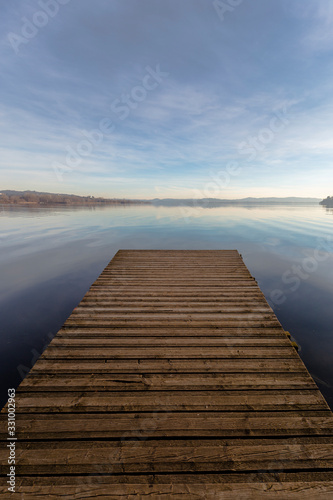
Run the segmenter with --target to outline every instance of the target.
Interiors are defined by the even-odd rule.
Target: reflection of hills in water
[[[317,205],[321,200],[318,198],[311,198],[291,197],[279,198],[273,197],[259,198],[247,197],[249,198],[237,199],[221,199],[213,198],[191,199],[155,199],[150,202],[156,206],[185,206],[196,207],[211,208],[225,206],[232,206],[236,205],[238,206],[253,207],[267,205],[313,205],[313,204]]]

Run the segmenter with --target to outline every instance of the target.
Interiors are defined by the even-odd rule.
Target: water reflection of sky
[[[0,210],[0,274],[0,301],[2,310],[1,335],[1,366],[2,394],[11,386],[20,382],[17,366],[24,374],[50,340],[118,249],[122,248],[183,249],[238,249],[284,327],[290,331],[301,348],[300,355],[329,402],[333,407],[333,285],[333,212],[320,206],[275,206],[206,208],[129,206],[125,207],[81,208],[35,208],[5,207]]]

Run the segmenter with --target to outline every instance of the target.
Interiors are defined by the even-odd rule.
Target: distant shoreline
[[[26,201],[18,202],[4,202],[0,200],[0,206],[54,206],[52,207],[59,206],[107,206],[112,205],[116,206],[127,205],[147,204],[151,204],[150,202],[130,200],[126,200],[124,201],[120,200],[115,202],[110,201],[85,203],[85,202],[76,203],[56,202],[24,202]]]
[[[19,206],[98,206],[113,205],[113,206],[128,205],[147,204],[151,202],[143,200],[119,199],[96,198],[93,196],[82,196],[66,194],[42,193],[34,191],[24,191],[22,192],[16,191],[5,190],[0,192],[0,205]]]
[[[157,198],[149,200],[135,199],[104,198],[91,196],[83,196],[67,194],[45,193],[33,191],[23,191],[5,190],[0,192],[0,205],[19,206],[25,206],[29,207],[38,206],[113,206],[136,205],[146,205],[172,207],[180,206],[196,208],[232,206],[286,205],[326,205],[326,201],[333,201],[328,197],[325,201],[318,198],[292,197],[286,197],[280,198],[276,197],[256,198],[251,197],[240,199],[221,199],[217,198],[187,199],[177,199],[169,198],[159,199]]]

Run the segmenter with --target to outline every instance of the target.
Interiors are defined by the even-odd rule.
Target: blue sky
[[[207,197],[236,198],[250,196],[306,196],[325,197],[333,192],[333,114],[332,66],[333,34],[333,2],[329,0],[180,0],[13,0],[0,3],[1,52],[0,135],[1,189],[35,189],[41,191],[99,195],[109,197],[151,198],[158,197]]]

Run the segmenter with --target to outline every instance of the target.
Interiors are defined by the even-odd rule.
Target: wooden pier
[[[16,497],[26,499],[47,498],[78,499],[82,498],[221,499],[333,499],[333,415],[290,341],[237,251],[120,250],[115,256],[68,319],[17,390]],[[6,407],[1,414],[1,470],[8,474]],[[8,495],[6,484],[0,492]]]

